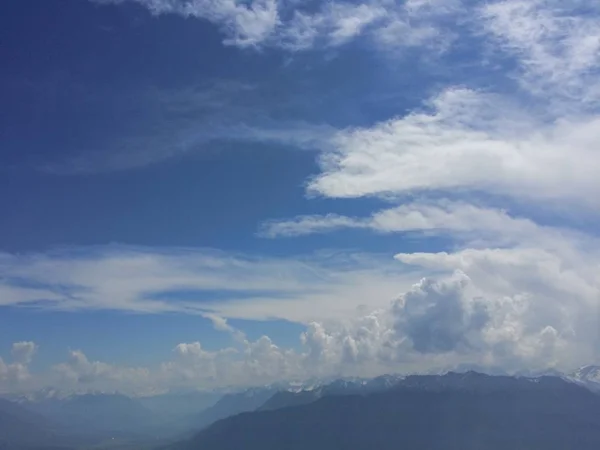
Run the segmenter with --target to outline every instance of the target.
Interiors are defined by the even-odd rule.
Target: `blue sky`
[[[460,0],[350,1],[220,0],[6,0],[0,6],[0,96],[3,105],[0,120],[0,391],[23,391],[50,385],[67,390],[101,389],[137,393],[187,386],[245,385],[318,375],[356,375],[433,370],[461,363],[503,367],[509,371],[555,367],[566,369],[596,360],[600,256],[597,228],[600,119],[599,111],[600,9],[581,1]]]

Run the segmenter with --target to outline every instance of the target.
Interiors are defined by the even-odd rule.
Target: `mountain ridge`
[[[311,403],[278,409],[242,413],[219,421],[200,432],[190,440],[172,446],[171,450],[234,450],[249,442],[262,450],[288,449],[295,450],[310,448],[316,450],[368,449],[375,448],[382,450],[402,448],[437,450],[497,449],[560,450],[575,448],[588,450],[600,448],[600,396],[579,385],[557,377],[495,377],[474,372],[463,374],[452,373],[440,376],[409,376],[389,390],[374,393],[324,396]]]

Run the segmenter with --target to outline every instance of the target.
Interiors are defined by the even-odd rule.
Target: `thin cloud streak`
[[[304,323],[318,319],[336,320],[354,316],[359,307],[376,307],[387,302],[403,289],[420,277],[414,273],[405,273],[402,266],[380,255],[342,254],[335,256],[321,254],[284,258],[259,258],[202,249],[166,249],[161,251],[148,248],[122,247],[100,247],[41,254],[20,255],[2,254],[0,260],[1,286],[5,305],[64,310],[112,310],[154,314],[170,312],[260,320],[281,319]],[[179,292],[188,292],[184,298],[179,297]],[[190,299],[195,291],[198,300]],[[227,298],[218,295],[227,292]]]
[[[225,37],[222,43],[243,48],[275,47],[294,52],[318,48],[329,48],[342,46],[362,36],[370,37],[376,48],[386,52],[408,47],[438,47],[448,37],[440,19],[454,16],[463,10],[460,2],[447,2],[442,5],[426,5],[422,2],[408,1],[404,3],[374,0],[360,3],[343,2],[325,2],[315,11],[305,7],[300,3],[290,1],[256,0],[245,3],[232,0],[213,2],[205,0],[176,1],[160,0],[90,0],[100,4],[120,4],[128,2],[139,4],[155,15],[171,14],[208,20],[220,28]]]

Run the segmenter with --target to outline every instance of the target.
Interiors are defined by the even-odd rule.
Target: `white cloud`
[[[438,282],[428,279],[424,279],[411,290],[402,296],[394,305],[394,312],[397,318],[395,328],[403,335],[410,339],[415,350],[420,353],[444,353],[452,351],[469,351],[478,346],[479,342],[472,342],[471,335],[478,335],[489,320],[489,314],[483,300],[467,295],[470,279],[461,272],[456,272],[453,277],[442,282]]]
[[[23,364],[29,364],[37,351],[39,347],[34,342],[28,341],[19,342],[13,343],[11,352],[13,357],[16,362]]]
[[[505,245],[528,241],[553,246],[561,245],[566,238],[577,239],[585,239],[581,235],[571,230],[541,226],[529,219],[513,217],[506,211],[501,209],[475,205],[461,201],[442,200],[433,201],[415,201],[379,211],[366,218],[341,216],[336,214],[305,216],[299,216],[290,220],[268,221],[263,224],[259,234],[264,237],[288,237],[333,231],[346,228],[366,229],[382,233],[392,233],[413,232],[427,236],[434,234],[450,234],[453,238],[472,245]],[[586,235],[585,240],[592,239]]]
[[[395,257],[404,263],[418,265],[437,270],[460,270],[468,275],[474,289],[485,302],[490,321],[482,330],[482,338],[489,356],[497,365],[508,367],[526,364],[558,364],[563,366],[576,365],[596,358],[598,319],[600,280],[597,275],[598,259],[583,256],[582,260],[574,262],[562,259],[559,255],[537,249],[520,248],[516,249],[487,249],[479,250],[467,249],[455,253],[409,254],[400,254]],[[554,345],[552,349],[547,346]]]
[[[391,196],[410,193],[452,189],[457,190],[483,192],[536,201],[566,200],[585,207],[598,207],[598,196],[591,194],[600,191],[600,183],[596,174],[600,168],[598,143],[600,138],[600,117],[576,117],[545,123],[506,102],[502,98],[465,89],[449,89],[432,100],[434,110],[430,112],[414,112],[404,117],[381,123],[371,128],[340,131],[325,150],[320,159],[322,171],[309,185],[309,191],[329,197]]]
[[[376,326],[377,333],[362,333],[358,339],[357,324],[336,333],[314,324],[307,332],[315,336],[313,353],[341,361],[343,353],[357,362],[359,355],[378,355],[369,363],[380,364],[384,361],[402,362],[403,367],[421,368],[464,363],[501,367],[507,370],[550,367],[568,368],[598,359],[600,315],[600,242],[596,236],[579,231],[537,225],[529,219],[511,217],[505,211],[458,202],[432,201],[409,203],[377,213],[366,219],[332,217],[302,218],[288,222],[269,224],[271,234],[288,235],[321,231],[330,227],[350,226],[386,232],[442,233],[451,238],[456,250],[451,252],[398,253],[395,258],[405,265],[417,267],[430,275],[406,291],[390,307],[383,307],[366,315]],[[365,336],[369,337],[369,350],[358,351]],[[380,336],[372,343],[371,336]]]
[[[426,3],[422,1],[392,2],[385,0],[376,0],[357,3],[342,1],[324,2],[313,10],[301,2],[268,0],[255,0],[248,2],[233,0],[216,1],[204,0],[90,0],[101,4],[134,2],[145,7],[153,14],[172,14],[205,19],[219,26],[225,35],[224,44],[242,47],[274,46],[293,51],[306,50],[317,46],[336,47],[347,43],[359,36],[372,33],[376,45],[383,50],[395,49],[416,46],[439,46],[447,35],[439,29],[441,17],[457,13],[460,9],[460,1]]]
[[[312,14],[296,10],[290,22],[283,27],[279,37],[274,38],[285,48],[292,50],[302,50],[310,48],[316,45],[317,41],[322,41],[329,46],[338,46],[348,42],[361,34],[366,27],[384,18],[388,11],[382,6],[375,3],[369,4],[359,4],[330,2],[324,5],[319,12]]]
[[[234,0],[189,0],[185,1],[175,0],[129,0],[145,7],[157,15],[170,13],[181,15],[185,17],[196,17],[205,19],[219,25],[222,29],[226,36],[225,43],[244,47],[256,45],[268,37],[279,23],[279,18],[276,0],[254,0],[250,2],[242,2]],[[123,3],[128,0],[92,0],[98,3],[104,4],[115,3]]]
[[[315,215],[299,216],[291,220],[270,221],[263,223],[258,235],[271,238],[282,236],[298,236],[322,232],[328,232],[343,228],[360,228],[367,227],[368,223],[359,219],[333,214],[328,214],[323,216]]]
[[[127,367],[91,360],[81,351],[71,351],[67,362],[55,366],[54,375],[41,373],[18,385],[22,388],[51,384],[67,390],[103,389],[138,393],[159,391],[172,387],[217,387],[257,385],[287,379],[305,379],[316,376],[351,375],[372,376],[388,372],[421,372],[463,363],[502,368],[508,371],[554,367],[565,370],[595,360],[600,339],[598,335],[600,296],[600,248],[596,241],[566,236],[558,244],[559,234],[548,233],[550,239],[540,238],[530,241],[518,230],[524,240],[503,248],[465,248],[450,252],[426,253],[399,253],[395,257],[400,267],[414,266],[419,270],[393,274],[403,282],[395,285],[396,294],[383,297],[375,279],[350,271],[353,281],[344,288],[338,286],[330,294],[291,299],[248,299],[223,302],[220,313],[208,315],[216,328],[233,336],[232,346],[209,351],[199,342],[180,343],[174,347],[172,357],[157,367]],[[252,342],[239,330],[231,326],[224,317],[258,318],[262,314],[277,317],[301,319],[307,324],[297,347],[281,348],[266,335]],[[7,369],[0,366],[4,389],[16,389],[17,383],[8,384]],[[11,369],[13,381],[21,368],[15,363]],[[309,314],[307,308],[323,308],[323,313]],[[409,277],[416,282],[411,286],[405,284]],[[358,307],[357,298],[362,298],[364,306]],[[32,349],[30,344],[17,347]]]
[[[14,342],[11,347],[11,353],[13,362],[7,364],[0,356],[0,393],[32,388],[32,377],[29,370],[29,366],[38,348],[36,343],[30,341]]]
[[[396,260],[428,275],[405,291],[390,305],[384,305],[341,325],[312,323],[303,336],[309,354],[332,372],[346,361],[369,361],[368,366],[418,368],[467,363],[511,369],[553,367],[565,368],[598,360],[600,289],[600,244],[596,230],[571,225],[597,210],[600,187],[597,174],[600,170],[600,116],[597,111],[598,33],[598,9],[581,3],[507,0],[483,4],[471,25],[484,31],[489,45],[509,53],[517,62],[518,71],[512,74],[531,95],[523,96],[523,89],[511,93],[504,83],[495,93],[492,79],[486,92],[467,87],[446,87],[416,111],[367,127],[341,130],[323,143],[320,161],[321,172],[309,181],[308,192],[330,198],[378,197],[391,204],[364,218],[329,214],[265,222],[259,233],[264,237],[295,236],[353,227],[383,233],[406,233],[425,237],[434,233],[448,237],[452,250],[396,254]],[[529,214],[533,211],[554,211],[553,219],[541,226]],[[415,2],[415,9],[427,7],[426,2]],[[350,370],[361,371],[364,365],[354,364]],[[563,223],[561,214],[566,211],[571,215]],[[518,208],[519,218],[508,212]],[[487,206],[491,198],[496,206]],[[444,197],[460,200],[438,200]]]
[[[324,252],[318,254],[286,258],[259,258],[200,249],[170,249],[158,250],[130,247],[107,247],[83,249],[42,254],[18,255],[0,254],[1,288],[8,294],[5,298],[6,304],[29,306],[45,309],[74,310],[106,309],[144,313],[180,312],[206,316],[218,328],[227,329],[226,318],[264,319],[280,318],[297,322],[307,322],[317,319],[353,316],[360,305],[375,307],[385,303],[404,287],[411,284],[415,274],[407,274],[388,257]]]
[[[551,367],[568,368],[597,359],[600,294],[600,245],[595,231],[537,224],[525,207],[518,218],[507,212],[517,202],[535,207],[592,212],[600,205],[600,117],[594,108],[597,97],[598,37],[594,15],[575,15],[583,3],[507,0],[487,2],[475,16],[489,43],[513,55],[518,64],[517,80],[533,95],[525,99],[503,86],[497,93],[449,86],[418,110],[371,126],[315,135],[301,133],[296,141],[311,146],[321,141],[320,173],[308,183],[309,192],[332,198],[381,197],[392,204],[366,217],[306,216],[264,224],[263,236],[291,236],[356,227],[386,233],[443,234],[451,243],[452,250],[396,254],[395,263],[380,256],[324,253],[292,258],[259,258],[193,249],[156,250],[122,247],[26,255],[0,254],[2,303],[68,310],[105,309],[151,313],[174,311],[203,315],[218,329],[234,336],[232,347],[209,351],[199,342],[177,344],[170,358],[157,368],[123,367],[89,359],[82,351],[72,351],[67,362],[57,365],[54,372],[65,386],[94,386],[129,389],[177,385],[202,386],[257,384],[284,378],[340,374],[374,375],[382,372],[422,370],[461,363],[500,366],[508,370]],[[411,1],[401,7],[387,2],[358,5],[327,4],[316,11],[278,10],[280,4],[140,1],[155,12],[200,16],[221,25],[231,44],[288,46],[296,49],[340,45],[366,33],[389,46],[406,32],[406,42],[430,42],[438,37],[437,17],[462,11],[456,2]],[[283,348],[266,335],[253,342],[226,321],[231,318],[262,320],[278,318],[306,324],[298,348]],[[33,352],[21,343],[14,364],[0,363],[2,382],[24,373]],[[179,298],[178,291],[197,292],[202,302]],[[467,202],[463,194],[483,193],[480,205]],[[227,299],[205,300],[213,290],[230,294]],[[490,196],[509,207],[505,210],[485,204]],[[285,133],[277,130],[269,138],[285,140]],[[412,196],[420,199],[402,204],[397,201]],[[463,200],[431,200],[441,196]]]
[[[150,380],[150,372],[149,368],[120,366],[99,361],[90,361],[86,355],[80,350],[70,350],[67,361],[53,366],[53,373],[49,374],[42,373],[37,376],[37,388],[48,383],[60,389],[76,391],[87,391],[96,390],[109,391],[120,390],[124,392],[141,392],[148,387]]]
[[[437,232],[452,237],[457,250],[450,252],[398,253],[395,258],[405,265],[419,267],[423,273],[432,274],[405,292],[391,307],[376,310],[367,315],[377,325],[375,333],[362,333],[361,337],[381,336],[367,347],[378,351],[361,351],[355,325],[337,334],[314,325],[308,331],[317,338],[314,353],[335,356],[339,361],[343,352],[356,360],[359,356],[378,354],[370,364],[386,361],[402,362],[404,367],[421,368],[466,363],[507,369],[558,367],[563,369],[598,360],[600,316],[600,242],[597,237],[577,231],[541,226],[530,220],[512,218],[503,211],[461,203],[444,201],[436,203],[411,203],[375,214],[371,219],[332,221],[331,225],[358,226],[388,232]],[[270,231],[293,234],[323,230],[323,224],[315,226],[311,221],[296,220]],[[387,220],[374,220],[384,215]],[[389,330],[395,330],[391,339]]]
[[[563,97],[581,103],[593,102],[596,106],[599,99],[598,68],[600,61],[600,30],[598,26],[600,18],[600,7],[592,2],[549,0],[501,0],[487,3],[481,8],[484,30],[493,36],[500,47],[512,54],[518,59],[522,72],[519,78],[525,88],[537,95],[547,97],[550,89],[553,97]]]
[[[437,366],[471,363],[489,367],[501,367],[509,371],[555,367],[568,369],[597,359],[600,295],[600,247],[583,248],[578,251],[566,243],[547,249],[526,246],[525,241],[521,246],[506,248],[465,249],[450,253],[402,253],[395,256],[403,264],[414,265],[437,275],[425,278],[406,291],[389,305],[370,312],[343,325],[324,326],[317,323],[309,325],[303,339],[315,364],[332,373],[337,366],[341,372],[368,373],[369,368],[377,367],[376,372],[392,371],[401,367],[403,371],[430,369]],[[344,361],[353,361],[352,365],[344,366]]]

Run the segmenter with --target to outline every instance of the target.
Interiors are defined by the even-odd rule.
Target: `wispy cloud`
[[[597,104],[600,93],[598,81],[600,58],[600,31],[598,25],[600,18],[600,7],[592,2],[548,0],[503,0],[486,3],[480,10],[484,30],[492,36],[501,49],[515,56],[520,66],[520,72],[517,76],[524,87],[536,95],[546,97],[551,91],[550,101],[557,97],[585,104]]]
[[[393,196],[414,192],[456,189],[484,192],[538,201],[566,200],[589,207],[597,207],[597,196],[589,194],[599,191],[600,185],[595,175],[598,170],[597,146],[600,118],[594,115],[566,117],[548,122],[544,116],[532,115],[503,98],[466,89],[451,88],[432,99],[433,112],[417,112],[367,128],[352,129],[339,132],[320,158],[322,172],[308,185],[311,192],[329,197]]]
[[[501,366],[507,369],[569,367],[599,359],[600,249],[597,231],[538,224],[530,213],[534,208],[573,208],[587,213],[600,207],[599,115],[597,109],[598,34],[594,24],[599,8],[578,2],[500,0],[478,6],[465,32],[477,30],[490,46],[514,58],[517,70],[507,75],[520,83],[518,88],[490,84],[484,93],[463,80],[463,87],[447,86],[413,111],[373,125],[328,132],[302,129],[293,139],[280,130],[258,133],[257,139],[282,140],[320,149],[320,172],[307,184],[309,193],[331,198],[379,197],[391,203],[365,217],[335,215],[305,216],[267,222],[261,232],[267,237],[294,236],[351,227],[387,233],[442,234],[451,242],[451,251],[396,252],[395,259],[379,255],[327,252],[286,258],[253,257],[198,249],[155,249],[124,247],[74,249],[44,254],[0,254],[0,299],[6,305],[67,310],[104,309],[152,314],[168,312],[198,314],[210,319],[215,327],[235,337],[232,346],[209,352],[201,342],[181,342],[158,369],[123,367],[89,359],[83,351],[74,351],[54,371],[66,386],[138,386],[246,384],[293,377],[332,374],[368,374],[397,370],[419,370],[464,362]],[[416,22],[425,42],[437,34],[438,6],[444,14],[465,14],[459,3],[417,1],[355,5],[328,4],[309,13],[270,3],[155,2],[136,0],[158,14],[173,13],[205,18],[222,26],[229,43],[241,46],[289,46],[294,49],[341,45],[367,33],[390,46],[407,23],[412,31]],[[306,325],[297,349],[281,348],[266,335],[252,342],[227,322],[228,318],[285,319]],[[21,343],[14,347],[14,362],[0,362],[0,381],[18,383],[31,378],[26,363],[32,359],[34,344]],[[517,216],[509,212],[516,202],[527,205]],[[477,193],[481,203],[473,204],[465,194]],[[181,291],[196,293],[197,298],[179,297]],[[492,197],[507,210],[485,203]],[[420,200],[401,204],[409,194]],[[215,300],[212,293],[227,294]]]
[[[450,201],[442,199],[434,201],[416,201],[381,210],[368,217],[350,217],[332,214],[325,215],[299,216],[291,220],[267,221],[261,227],[259,235],[268,238],[301,236],[316,233],[331,232],[340,229],[349,228],[370,230],[381,233],[422,233],[429,237],[433,234],[450,235],[455,240],[461,241],[463,245],[512,245],[525,242],[532,244],[557,245],[564,241],[580,241],[597,242],[594,237],[568,229],[549,226],[541,226],[530,219],[512,216],[506,211],[501,209],[475,205],[464,201]]]
[[[56,160],[48,160],[37,165],[37,169],[44,172],[62,175],[97,173],[129,170],[145,167],[194,152],[210,151],[227,143],[274,143],[278,145],[312,150],[319,148],[336,130],[327,124],[311,123],[299,120],[278,121],[273,119],[282,104],[274,105],[262,97],[264,93],[255,85],[229,80],[218,80],[180,88],[162,89],[150,86],[131,88],[124,92],[118,89],[108,92],[93,86],[80,87],[87,94],[86,102],[97,108],[109,108],[117,114],[123,114],[123,130],[106,132],[98,141],[89,141]],[[60,86],[62,96],[78,96],[70,87]],[[134,115],[122,113],[136,110]]]
[[[5,288],[17,292],[32,285],[58,298],[53,302],[16,295],[20,305],[66,310],[109,309],[151,314],[170,312],[198,314],[211,320],[215,328],[234,337],[232,346],[208,352],[200,342],[181,343],[175,347],[172,360],[165,361],[159,368],[125,367],[89,360],[82,351],[72,351],[68,361],[55,366],[55,379],[44,373],[33,379],[13,362],[12,373],[21,373],[21,388],[50,380],[66,389],[113,388],[135,391],[185,385],[217,386],[258,384],[276,380],[340,374],[372,375],[392,371],[420,371],[467,362],[512,370],[553,367],[568,368],[594,360],[598,343],[598,312],[600,293],[600,244],[594,236],[536,225],[532,220],[513,218],[503,211],[452,202],[407,205],[383,213],[379,225],[387,231],[444,232],[458,248],[451,252],[397,253],[394,261],[372,255],[323,253],[293,258],[255,258],[197,249],[166,249],[162,251],[134,248],[81,249],[45,255],[3,255],[1,267]],[[298,348],[280,348],[266,335],[253,342],[227,322],[227,318],[264,319],[282,318],[306,324]],[[36,345],[20,342],[14,352],[19,362],[30,361]],[[199,299],[178,300],[179,291],[197,292]],[[211,302],[210,293],[227,291],[232,295]],[[5,364],[5,384],[10,369]]]
[[[155,14],[176,14],[186,17],[196,17],[208,20],[220,26],[226,35],[225,43],[243,47],[256,45],[266,39],[273,31],[279,23],[278,4],[276,0],[254,0],[250,2],[240,2],[233,0],[214,1],[206,0],[192,0],[186,1],[174,0],[91,0],[97,3],[104,4],[119,4],[128,1],[140,4]]]
[[[260,125],[250,123],[226,124],[205,123],[202,119],[197,120],[191,119],[170,121],[167,117],[154,128],[148,123],[148,128],[128,136],[112,140],[104,147],[87,148],[82,150],[73,156],[56,162],[49,162],[36,166],[39,171],[60,175],[89,174],[130,170],[146,167],[194,152],[209,151],[227,143],[251,143],[273,144],[311,150],[319,149],[325,140],[335,132],[333,128],[327,125],[311,124],[300,122],[289,122],[276,125],[265,123]]]
[[[207,387],[244,386],[282,380],[337,375],[373,375],[395,371],[423,371],[465,363],[502,367],[508,371],[554,367],[568,369],[595,359],[598,342],[599,259],[588,252],[563,253],[536,247],[519,246],[505,249],[465,249],[450,253],[401,253],[396,255],[398,264],[418,267],[434,276],[419,279],[411,286],[400,288],[396,279],[398,294],[380,303],[376,297],[382,295],[382,286],[365,283],[378,281],[352,271],[353,285],[346,279],[347,288],[330,292],[336,296],[323,295],[303,297],[302,308],[322,308],[321,318],[337,306],[337,314],[326,320],[309,320],[297,346],[283,349],[266,336],[250,342],[243,334],[220,319],[212,320],[219,329],[236,336],[231,346],[215,350],[206,350],[200,342],[182,342],[174,347],[172,356],[157,367],[131,367],[90,360],[81,349],[70,351],[67,361],[58,363],[52,371],[30,375],[23,363],[0,364],[0,390],[34,389],[48,383],[66,390],[104,389],[138,393],[150,392],[177,386],[202,386]],[[296,306],[283,300],[270,303],[249,298],[250,309],[227,302],[218,314],[235,316],[240,314],[259,319],[247,311],[258,308],[264,312],[269,304],[271,316]],[[351,315],[343,312],[358,290],[366,304]],[[24,347],[18,349],[19,361],[28,362],[32,354],[24,351],[33,345],[14,344]],[[289,310],[284,316],[295,317]]]
[[[387,302],[419,276],[412,273],[404,274],[404,269],[389,258],[356,254],[333,254],[323,253],[294,258],[259,258],[200,249],[172,249],[158,250],[130,247],[101,247],[42,254],[17,255],[3,254],[0,258],[4,304],[48,309],[71,310],[105,309],[143,313],[175,312],[204,315],[214,321],[214,317],[257,319],[279,318],[304,323],[318,319],[341,319],[355,315],[358,307],[376,307]],[[178,295],[182,291],[187,293],[183,298]]]
[[[597,359],[600,286],[600,248],[597,231],[537,224],[532,210],[555,210],[556,216],[570,208],[575,216],[596,211],[598,204],[599,123],[596,74],[600,65],[597,34],[598,7],[576,2],[502,0],[487,3],[476,8],[475,20],[468,20],[468,30],[480,30],[489,47],[513,58],[517,69],[504,75],[519,82],[518,87],[491,79],[485,91],[470,87],[468,78],[461,86],[447,86],[409,113],[366,127],[341,130],[322,147],[320,173],[307,184],[309,193],[331,198],[377,197],[391,204],[363,218],[333,214],[300,216],[290,219],[265,222],[260,232],[264,237],[289,237],[348,228],[388,233],[438,234],[450,239],[454,250],[396,254],[396,260],[432,273],[400,296],[389,309],[383,308],[361,318],[373,324],[369,336],[383,336],[390,353],[380,352],[383,346],[355,336],[349,327],[340,332],[314,325],[311,329],[320,346],[331,354],[334,341],[339,355],[360,355],[356,348],[375,349],[379,358],[403,357],[412,363],[426,353],[432,364],[461,357],[508,368],[521,365],[556,366]],[[518,218],[509,212],[517,203],[521,205]]]
[[[460,2],[427,2],[419,1],[393,2],[376,0],[356,3],[343,1],[324,2],[315,8],[301,2],[266,0],[254,0],[246,3],[233,0],[215,2],[204,0],[173,1],[169,0],[90,0],[102,4],[119,4],[127,2],[136,3],[147,8],[153,14],[174,14],[208,20],[220,27],[225,36],[224,44],[242,47],[277,47],[292,51],[306,50],[316,47],[336,47],[345,44],[362,35],[374,37],[373,42],[379,48],[386,50],[404,47],[438,45],[443,41],[440,17],[457,14],[461,7]]]
[[[291,19],[286,27],[282,29],[278,36],[273,37],[276,44],[290,50],[306,50],[320,44],[335,47],[346,43],[360,35],[368,26],[384,19],[388,11],[384,7],[373,3],[369,4],[335,3],[327,3],[316,13],[311,13],[295,10]]]

